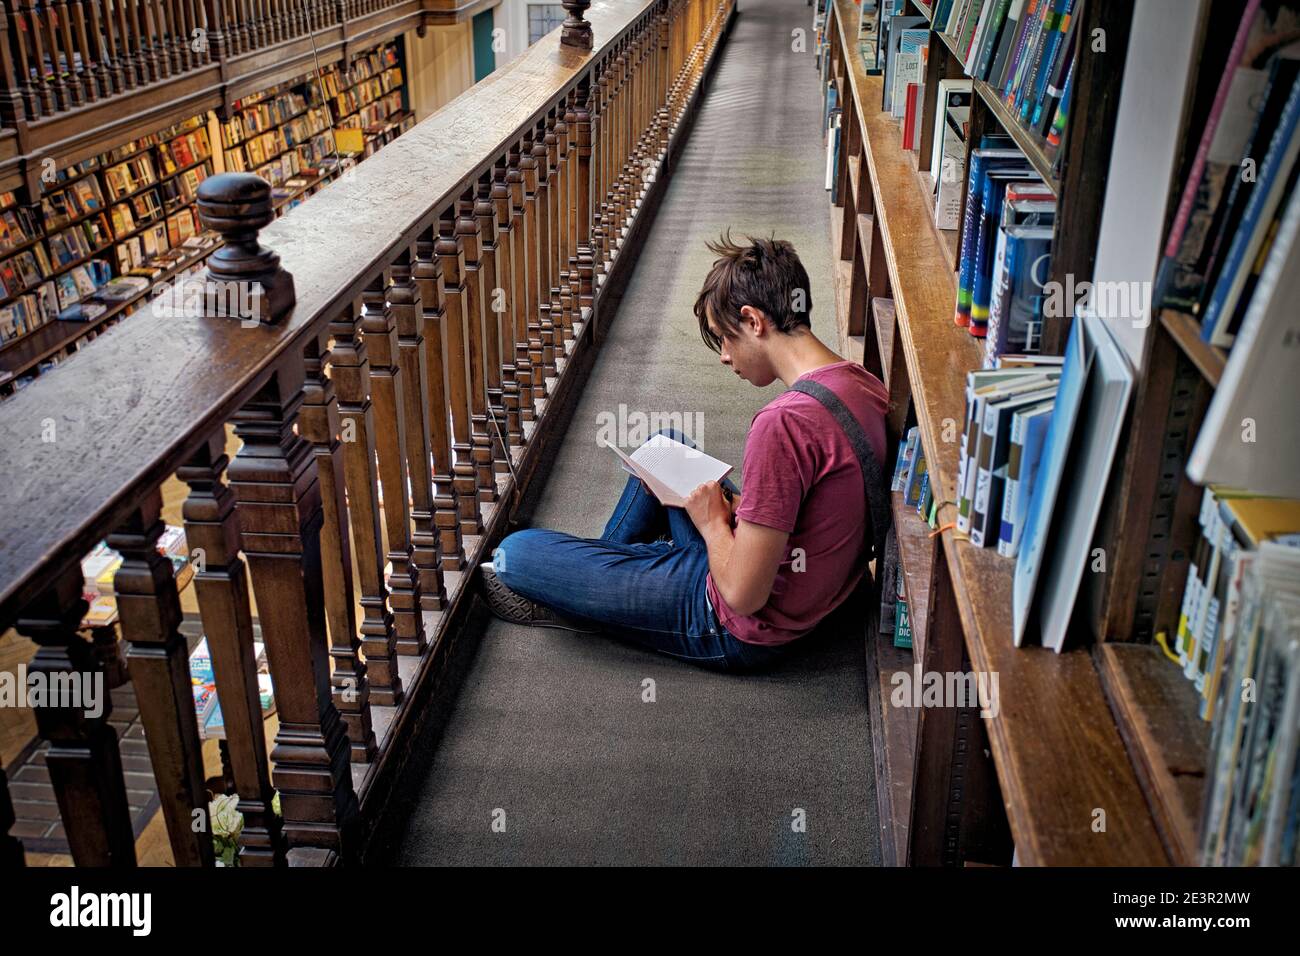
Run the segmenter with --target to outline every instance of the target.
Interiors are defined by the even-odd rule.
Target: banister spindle
[[[484,333],[484,293],[479,266],[480,242],[478,223],[474,216],[474,191],[471,187],[458,203],[457,235],[463,252],[464,270],[464,311],[466,322],[469,370],[469,393],[473,460],[479,501],[494,502],[498,496],[495,477],[493,443],[489,432],[485,369],[487,351]]]
[[[291,350],[282,356],[268,383],[235,415],[236,433],[245,442],[227,470],[237,500],[242,549],[248,561],[280,719],[272,755],[272,779],[280,793],[287,847],[317,847],[346,857],[354,852],[352,832],[359,811],[350,773],[348,741],[338,712],[332,703],[318,539],[322,520],[320,493],[311,446],[294,431],[303,396],[304,356]]]
[[[220,699],[230,765],[244,823],[239,839],[239,861],[244,866],[273,866],[285,863],[280,821],[272,809],[273,796],[259,691],[253,629],[245,565],[239,554],[239,535],[234,496],[222,477],[228,463],[224,429],[215,433],[176,473],[191,489],[182,507],[187,544],[196,558],[194,585]]]
[[[437,233],[433,228],[424,231],[417,241],[412,275],[420,290],[420,301],[424,313],[423,342],[427,380],[425,392],[432,458],[434,499],[434,522],[439,538],[439,557],[444,571],[460,571],[465,564],[455,489],[452,480],[450,405],[448,393],[448,362],[456,359],[455,353],[445,353],[445,345],[448,337],[442,272],[436,249]]]
[[[128,642],[127,660],[136,695],[173,856],[178,866],[212,866],[213,849],[210,828],[194,828],[195,810],[207,811],[207,800],[200,743],[191,688],[187,646],[179,631],[182,614],[171,561],[155,547],[163,531],[161,492],[156,490],[145,495],[118,530],[106,536],[108,546],[122,554],[123,560],[113,579],[123,639]]]
[[[574,228],[576,233],[574,268],[577,291],[574,308],[592,307],[594,303],[594,259],[591,241],[592,147],[590,106],[593,89],[585,78],[580,85],[575,108],[575,122],[574,131],[576,155]],[[565,322],[565,341],[572,340],[572,322]]]
[[[363,676],[358,672],[358,692],[363,690],[374,704],[395,705],[402,700],[403,689],[397,666],[397,637],[384,576],[385,561],[380,523],[374,413],[371,402],[368,348],[358,326],[361,309],[353,304],[327,326],[333,341],[329,354],[330,377],[337,395],[348,508],[362,615],[360,637],[366,668]],[[359,720],[348,724],[354,759],[369,752],[369,738]]]
[[[523,176],[520,166],[520,143],[512,144],[505,158],[494,171],[493,196],[499,230],[498,278],[508,300],[502,316],[501,345],[503,388],[502,402],[505,413],[505,431],[512,447],[524,447],[525,441],[520,415],[520,396],[516,358],[519,330],[526,305],[526,249],[523,213]],[[530,149],[531,145],[525,141],[524,148]]]
[[[470,395],[465,298],[461,246],[458,234],[455,207],[444,212],[439,222],[439,237],[436,248],[443,275],[446,340],[446,350],[449,366],[448,388],[451,407],[453,454],[452,472],[462,536],[482,535],[483,528],[479,504],[475,464],[472,460],[473,438],[470,417]]]
[[[414,571],[418,578],[420,608],[431,611],[442,610],[446,604],[446,594],[440,561],[438,537],[434,525],[434,494],[431,463],[431,441],[426,398],[428,386],[427,356],[424,346],[424,313],[421,288],[412,275],[417,252],[412,245],[399,255],[392,268],[392,285],[389,290],[390,303],[396,325],[400,371],[400,394],[406,427],[404,451],[411,490],[411,552]]]
[[[498,249],[496,208],[492,200],[492,175],[490,171],[481,175],[478,182],[473,211],[479,242],[478,271],[482,297],[480,315],[482,320],[486,410],[485,426],[490,442],[494,473],[505,474],[510,469],[507,460],[511,450],[502,442],[506,432],[503,396],[501,337],[501,318],[510,291],[500,284],[497,268]]]
[[[399,654],[421,654],[426,645],[420,602],[419,576],[412,562],[410,510],[408,502],[408,471],[405,454],[408,424],[402,399],[403,377],[399,362],[396,320],[388,302],[390,271],[384,269],[363,291],[364,310],[360,324],[370,361],[370,387],[376,422],[376,437],[388,563],[392,566],[388,583]]]
[[[68,845],[76,866],[134,866],[136,862],[131,816],[127,801],[116,730],[107,722],[112,710],[103,672],[92,645],[76,633],[88,605],[82,597],[84,579],[79,563],[55,575],[42,594],[24,609],[15,629],[40,647],[28,668],[29,677],[39,674],[47,687],[80,687],[82,700],[47,698],[33,709],[39,734],[51,744],[45,761],[57,799]]]
[[[323,521],[321,533],[321,559],[330,660],[333,665],[331,675],[332,699],[346,726],[353,762],[366,763],[373,757],[377,747],[369,710],[369,687],[365,663],[359,659],[353,581],[350,524],[346,502],[340,420],[333,382],[323,371],[328,358],[329,331],[327,327],[309,340],[304,350],[304,399],[299,418],[299,433],[312,445],[321,495]]]
[[[99,35],[96,30],[92,0],[71,0],[71,13],[80,63],[78,74],[79,85],[82,96],[88,102],[96,102],[100,97],[99,84],[102,78],[103,65],[100,61]],[[90,40],[91,36],[95,37],[95,47],[92,55]],[[87,32],[87,19],[90,19],[90,33]]]

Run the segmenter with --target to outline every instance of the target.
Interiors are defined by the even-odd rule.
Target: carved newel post
[[[561,44],[591,51],[593,47],[593,34],[590,22],[584,19],[583,15],[590,5],[590,0],[562,0],[562,6],[567,11],[568,15],[562,25]]]
[[[274,220],[270,184],[258,176],[247,173],[224,173],[212,176],[202,182],[197,190],[197,203],[203,226],[219,233],[225,244],[209,257],[204,293],[204,315],[236,318],[250,322],[273,324],[288,314],[296,301],[292,275],[281,267],[278,254],[258,244],[258,231]]]

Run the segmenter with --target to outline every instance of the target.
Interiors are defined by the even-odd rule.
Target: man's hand
[[[698,486],[686,499],[685,508],[694,525],[706,539],[721,526],[729,531],[731,527],[731,509],[718,482],[708,482]]]

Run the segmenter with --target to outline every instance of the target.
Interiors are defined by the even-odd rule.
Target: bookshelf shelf
[[[866,664],[869,705],[871,716],[873,762],[875,766],[877,809],[883,832],[881,836],[882,863],[887,866],[902,866],[907,861],[912,793],[912,773],[918,722],[917,708],[892,706],[893,675],[901,671],[912,672],[914,659],[912,651],[893,646],[892,636],[877,633],[875,615],[869,615],[871,622],[866,641]]]
[[[973,84],[973,90],[1004,131],[1011,136],[1017,146],[1025,155],[1034,169],[1056,196],[1060,196],[1060,181],[1054,170],[1054,166],[1057,150],[1038,135],[1022,126],[1009,110],[993,88],[983,81],[975,80]]]
[[[1124,644],[1110,642],[1098,646],[1099,667],[1108,698],[1171,859],[1178,865],[1191,866],[1197,863],[1197,833],[1204,787],[1211,725],[1198,716],[1200,700],[1194,685],[1167,659],[1158,645]]]
[[[1192,362],[1210,384],[1217,387],[1226,365],[1227,356],[1224,350],[1206,343],[1201,337],[1200,326],[1194,318],[1183,313],[1168,309],[1160,311],[1160,322],[1180,349]]]
[[[903,492],[891,492],[891,501],[895,532],[900,554],[900,561],[904,574],[904,589],[913,632],[913,654],[917,659],[925,660],[925,639],[928,629],[932,578],[936,556],[935,539],[931,537],[931,529],[912,506],[907,505]]]
[[[1014,648],[1011,622],[1013,562],[992,550],[973,547],[948,526],[938,538],[956,612],[951,616],[942,605],[928,608],[929,639],[942,645],[924,648],[924,660],[957,652],[942,644],[956,628],[974,671],[998,675],[1002,688],[1012,688],[997,715],[983,719],[1008,819],[1021,864],[1166,864],[1168,858],[1109,707],[1089,651],[1080,648],[1057,654],[1043,648]],[[954,521],[959,444],[944,439],[946,422],[960,422],[965,411],[964,372],[982,367],[983,344],[953,323],[956,291],[951,250],[936,234],[924,188],[902,146],[898,122],[880,110],[883,79],[865,74],[856,42],[857,10],[850,0],[833,0],[835,37],[831,42],[840,52],[853,114],[862,131],[860,148],[867,168],[898,326],[893,348],[902,352],[907,383],[890,383],[891,396],[909,391],[939,508],[940,528]],[[1095,833],[1091,825],[1095,807],[1107,807],[1107,831]]]

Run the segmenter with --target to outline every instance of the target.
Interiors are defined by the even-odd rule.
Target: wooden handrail
[[[286,216],[265,226],[266,184],[243,174],[206,180],[199,203],[207,224],[228,237],[215,278],[265,279],[276,266],[292,277],[292,298],[279,278],[263,309],[222,315],[216,297],[169,285],[151,304],[0,407],[0,627],[14,624],[41,646],[32,668],[56,675],[94,670],[76,633],[82,612],[80,559],[105,536],[126,555],[114,585],[176,862],[207,864],[211,851],[184,822],[202,805],[201,762],[184,675],[186,654],[169,566],[155,555],[161,483],[176,474],[192,487],[184,515],[192,546],[203,547],[198,596],[227,722],[235,786],[249,826],[240,859],[274,865],[296,850],[317,862],[356,854],[360,804],[408,726],[432,659],[445,651],[448,616],[519,487],[539,458],[537,438],[553,427],[552,406],[572,383],[571,365],[590,341],[602,294],[640,220],[636,211],[666,159],[732,11],[735,0],[595,0],[588,12],[595,49],[574,49],[553,33]],[[47,706],[37,713],[74,858],[85,863],[125,863],[133,859],[115,737],[105,720],[87,721],[70,708]],[[246,566],[270,663],[280,721],[268,781],[250,653],[252,635]],[[229,422],[244,445],[227,463],[221,439]],[[272,785],[281,791],[283,824],[266,810]],[[354,560],[362,613],[355,613],[351,591]]]

